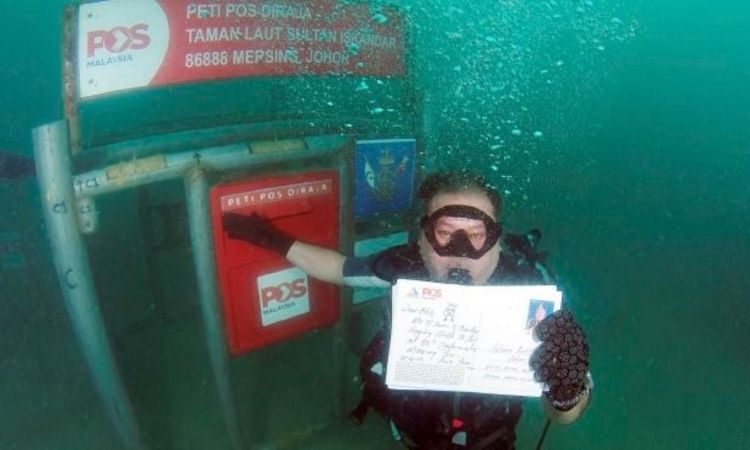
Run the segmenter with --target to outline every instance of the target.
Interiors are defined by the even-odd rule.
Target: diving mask
[[[501,234],[501,226],[491,217],[479,209],[464,205],[448,205],[435,211],[430,216],[424,216],[421,220],[421,227],[427,240],[439,256],[467,257],[473,259],[479,259],[496,244]]]

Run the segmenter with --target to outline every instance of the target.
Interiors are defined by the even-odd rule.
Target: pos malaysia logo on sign
[[[140,23],[130,27],[120,26],[114,28],[110,30],[105,30],[91,31],[87,33],[87,57],[92,58],[96,57],[97,50],[104,49],[111,54],[118,54],[128,50],[141,50],[147,47],[151,41],[148,31],[149,25],[144,23]],[[94,65],[98,63],[106,64],[101,59],[90,62]],[[132,55],[128,55],[130,60],[132,60]],[[110,56],[105,54],[105,57]]]
[[[165,57],[169,44],[169,29],[167,16],[160,5],[154,0],[135,0],[125,1],[112,0],[81,5],[79,11],[78,64],[80,97],[87,97],[111,91],[146,86],[156,75]]]
[[[301,269],[294,267],[258,277],[257,282],[262,325],[265,326],[310,312],[308,277]]]

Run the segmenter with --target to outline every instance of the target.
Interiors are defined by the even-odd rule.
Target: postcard
[[[561,307],[562,293],[553,285],[517,286],[468,286],[407,280],[399,280],[393,288],[392,330],[386,377],[386,383],[390,389],[408,389],[473,392],[513,396],[541,396],[542,385],[534,380],[528,359],[539,344],[533,338],[534,325]]]

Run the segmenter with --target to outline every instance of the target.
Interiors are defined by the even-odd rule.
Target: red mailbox
[[[339,227],[338,201],[339,197],[338,176],[334,170],[278,177],[255,179],[213,187],[211,197],[217,266],[226,327],[232,355],[237,355],[337,322],[339,313],[338,288],[310,277],[273,252],[242,241],[230,239],[222,229],[221,214],[225,212],[249,213],[255,211],[267,218],[278,228],[303,241],[334,249],[338,249]]]

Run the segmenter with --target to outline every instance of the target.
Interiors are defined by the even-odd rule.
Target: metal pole
[[[78,68],[77,61],[78,27],[79,11],[78,6],[72,6],[65,7],[63,27],[63,84],[62,88],[64,105],[65,117],[68,121],[69,125],[69,142],[72,154],[77,154],[81,151],[80,133],[80,119],[78,111],[78,89],[77,76]]]
[[[345,417],[352,405],[348,393],[349,376],[346,361],[347,338],[349,334],[351,315],[351,295],[350,290],[339,289],[340,297],[339,307],[340,311],[340,318],[333,331],[333,365],[335,380],[334,396],[333,400],[334,416],[338,418]],[[350,201],[352,189],[352,170],[350,166],[351,144],[340,149],[337,156],[339,179],[339,222],[340,226],[339,233],[339,250],[345,254],[352,254],[353,240],[353,225]]]
[[[120,376],[101,315],[87,255],[77,225],[76,203],[72,189],[67,121],[62,120],[35,128],[32,133],[43,210],[55,265],[69,317],[98,394],[118,434],[128,449],[144,449],[136,418]]]
[[[223,324],[216,280],[214,252],[211,230],[209,204],[209,188],[205,173],[197,167],[185,175],[185,188],[196,277],[199,291],[199,298],[208,349],[215,381],[232,448],[241,449],[241,440],[236,413],[233,402],[228,363],[228,350],[225,344]]]
[[[74,190],[78,198],[100,195],[128,189],[158,181],[162,181],[183,176],[195,167],[202,167],[207,170],[215,171],[236,170],[246,168],[256,168],[264,165],[290,161],[323,158],[333,153],[346,142],[346,138],[339,136],[317,136],[305,138],[305,149],[279,151],[256,154],[249,151],[247,144],[235,144],[181,153],[150,156],[112,165],[73,177]],[[278,143],[283,148],[284,140]]]

